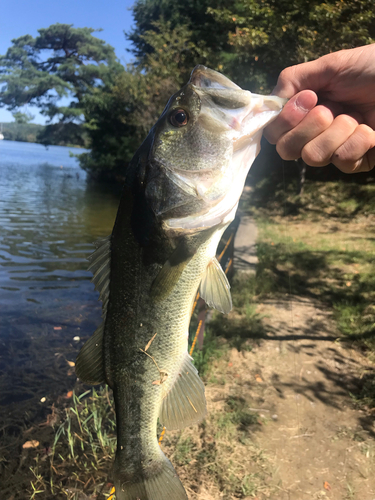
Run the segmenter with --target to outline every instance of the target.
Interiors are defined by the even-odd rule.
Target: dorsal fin
[[[94,243],[97,249],[92,255],[88,257],[90,264],[88,269],[93,272],[93,277],[91,281],[95,284],[95,289],[100,292],[99,299],[102,300],[102,315],[103,321],[94,333],[88,340],[81,349],[77,357],[76,364],[76,375],[85,383],[94,385],[105,382],[105,376],[103,360],[103,335],[109,297],[110,269],[111,251],[110,247],[111,239],[111,235]]]

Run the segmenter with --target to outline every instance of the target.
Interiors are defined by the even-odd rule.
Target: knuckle
[[[351,116],[343,114],[336,116],[336,123],[342,128],[348,130],[354,130],[358,125],[358,121],[354,118]]]
[[[375,146],[375,133],[373,129],[368,126],[364,124],[359,124],[361,125],[358,125],[355,132],[360,137],[357,137],[367,144],[369,148]]]
[[[282,139],[278,141],[276,145],[276,149],[281,158],[288,161],[290,160],[294,160],[300,157],[300,154],[298,149],[291,141],[283,139]]]
[[[324,130],[330,126],[333,121],[333,117],[332,113],[329,109],[324,106],[318,106],[310,113],[314,113],[314,120],[316,124],[316,125],[319,129]]]
[[[302,150],[301,155],[303,160],[309,165],[318,167],[327,165],[330,163],[331,155],[329,152],[325,151],[318,145],[312,141],[305,145],[305,146]]]
[[[294,68],[293,70],[294,66],[283,69],[279,75],[278,79],[278,83],[284,84],[288,82],[289,82],[290,79],[292,74],[293,74]]]

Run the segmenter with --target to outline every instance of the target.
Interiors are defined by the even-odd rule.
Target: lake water
[[[49,400],[71,389],[75,379],[74,372],[67,361],[73,361],[83,341],[91,335],[100,321],[100,306],[98,295],[90,281],[92,276],[87,270],[87,257],[93,250],[92,241],[110,234],[117,209],[119,198],[110,188],[101,188],[87,181],[85,172],[79,168],[77,159],[70,156],[70,151],[76,154],[83,151],[72,148],[52,146],[47,149],[42,145],[2,140],[0,144],[0,409],[20,418],[20,412],[25,411],[25,403],[31,403],[34,407],[44,396]]]

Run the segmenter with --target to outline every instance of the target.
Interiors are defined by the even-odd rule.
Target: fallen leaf
[[[259,374],[256,374],[255,377],[256,381],[260,383],[263,382],[263,381]]]
[[[74,367],[75,366],[75,362],[67,360],[67,362],[70,367]]]
[[[157,334],[156,332],[155,334],[147,344],[144,350],[146,352],[151,345]]]
[[[30,440],[32,441],[26,441],[23,445],[23,449],[36,448],[39,446],[39,441],[35,440]]]
[[[60,326],[56,327],[53,327],[54,330],[62,330],[62,327]]]
[[[323,486],[324,486],[325,489],[329,491],[331,490],[331,488],[330,484],[326,481],[325,481]]]
[[[164,370],[160,370],[160,383],[162,384],[166,380],[168,376],[168,372],[167,372]]]

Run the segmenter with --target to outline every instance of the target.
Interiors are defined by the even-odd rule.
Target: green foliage
[[[123,69],[117,61],[112,47],[92,35],[95,30],[88,28],[75,28],[71,25],[57,23],[46,29],[39,29],[39,35],[35,38],[28,35],[12,40],[12,45],[4,56],[0,56],[0,77],[1,91],[0,106],[12,111],[28,104],[37,105],[50,122],[54,119],[65,126],[58,127],[58,134],[71,135],[72,142],[84,144],[84,139],[76,132],[83,121],[84,111],[82,107],[83,98],[94,89],[109,81],[112,76]],[[47,144],[52,142],[47,129],[41,140]],[[70,101],[68,106],[59,106],[59,99],[65,97]],[[56,128],[50,133],[56,136]]]
[[[26,142],[37,142],[37,136],[43,131],[44,127],[40,125],[29,123],[22,123],[13,122],[9,123],[2,123],[2,131],[5,140],[17,141]]]
[[[79,125],[72,123],[63,124],[59,123],[47,126],[25,122],[21,116],[21,120],[2,124],[2,130],[5,140],[45,144],[56,145],[73,147],[82,143],[86,147],[89,143],[89,138],[87,132],[80,127]],[[44,139],[48,136],[48,140]]]
[[[326,2],[311,2],[300,0],[275,2],[271,0],[250,0],[243,2],[233,1],[228,3],[225,9],[208,7],[209,11],[219,24],[229,25],[228,42],[232,49],[234,56],[224,68],[243,86],[256,90],[269,91],[281,70],[288,66],[314,59],[333,51],[374,42],[375,30],[373,22],[373,5],[371,0],[351,0],[344,2],[333,0]]]
[[[191,51],[188,60],[192,69],[196,63],[206,64],[214,69],[221,70],[242,86],[253,91],[268,92],[274,84],[280,71],[287,66],[313,59],[332,51],[375,42],[375,26],[373,20],[373,0],[349,0],[345,2],[334,0],[310,2],[306,0],[282,1],[264,0],[240,0],[219,1],[209,0],[178,2],[171,0],[138,0],[133,7],[136,28],[127,36],[135,45],[134,53],[141,64],[154,51],[154,47],[144,35],[151,30],[155,21],[165,20],[171,27],[184,26],[191,32],[190,43],[199,50]]]
[[[13,112],[13,117],[16,123],[19,124],[26,124],[33,120],[34,116],[33,116],[29,114],[19,112],[15,112],[14,114]]]

